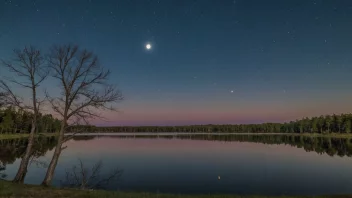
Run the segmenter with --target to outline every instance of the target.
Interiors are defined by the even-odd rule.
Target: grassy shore
[[[64,189],[59,189],[51,187],[47,188],[39,186],[31,185],[24,185],[14,184],[10,182],[0,180],[0,197],[38,197],[53,198],[60,197],[89,198],[268,198],[273,196],[250,196],[228,195],[175,195],[167,194],[145,193],[135,193],[104,191],[90,191],[86,190]],[[339,195],[335,196],[279,196],[275,198],[352,198],[352,195]]]
[[[3,139],[13,139],[22,138],[26,138],[30,135],[28,134],[0,134],[0,140]],[[51,136],[55,136],[58,134],[54,133],[38,133],[40,134],[36,134],[36,136],[45,136],[49,137]]]

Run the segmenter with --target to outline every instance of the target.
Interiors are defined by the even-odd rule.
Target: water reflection
[[[100,160],[91,167],[89,169],[81,159],[77,159],[79,163],[71,168],[66,170],[65,179],[61,183],[61,187],[77,188],[82,189],[104,189],[112,182],[116,182],[122,176],[123,170],[116,168],[110,171],[105,177],[100,174],[104,168],[103,162],[104,161]]]
[[[7,165],[12,164],[18,159],[22,157],[25,153],[28,142],[28,138],[20,138],[18,139],[1,139],[0,142],[0,177],[5,178],[7,175],[4,173],[6,169]],[[35,139],[35,143],[32,150],[31,158],[31,162],[35,162],[35,164],[40,164],[40,162],[35,160],[38,158],[45,155],[48,151],[53,149],[55,147],[56,143],[56,138],[54,137],[45,137],[41,136]]]
[[[248,142],[268,144],[281,145],[279,144],[290,145],[299,148],[304,148],[305,151],[310,152],[312,151],[321,154],[327,153],[330,157],[337,155],[341,157],[345,156],[352,157],[352,139],[350,138],[327,137],[317,136],[316,137],[312,136],[286,135],[231,135],[194,135],[164,135],[160,136],[156,135],[145,135],[141,136],[137,135],[133,136],[129,135],[121,135],[117,136],[111,135],[87,135],[77,136],[73,138],[75,141],[86,140],[92,140],[95,138],[107,137],[111,138],[128,139],[132,138],[138,139],[153,138],[176,139],[204,140],[211,141],[234,142]]]
[[[125,170],[120,178],[103,187],[112,190],[172,193],[194,193],[198,194],[221,193],[276,195],[303,195],[352,193],[352,173],[350,169],[352,163],[351,152],[351,138],[336,138],[278,135],[208,135],[175,135],[141,136],[122,135],[118,136],[86,135],[76,136],[66,144],[67,148],[61,155],[52,185],[61,186],[67,175],[67,171],[72,171],[72,167],[77,166],[77,158],[83,159],[84,167],[90,169],[100,160],[104,161],[104,166],[101,170],[101,177],[105,178],[117,167]],[[19,158],[23,155],[27,140],[19,139],[17,140],[0,140],[0,161],[6,168],[7,179],[11,179],[18,167]],[[55,142],[54,138],[41,138],[42,145],[36,145],[34,155],[41,160],[46,161],[50,160]],[[32,166],[29,169],[25,183],[40,184],[45,173],[45,169]],[[74,183],[68,183],[72,186],[78,186]]]

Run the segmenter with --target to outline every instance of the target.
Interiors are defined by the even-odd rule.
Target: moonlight
[[[149,43],[148,44],[147,43],[145,47],[147,50],[151,50],[152,47],[150,43]]]

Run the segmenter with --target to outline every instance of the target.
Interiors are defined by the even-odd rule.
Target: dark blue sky
[[[95,52],[103,64],[112,71],[111,81],[119,86],[126,100],[118,105],[122,113],[107,113],[110,123],[96,123],[106,125],[123,124],[128,125],[226,123],[254,123],[268,121],[285,121],[320,114],[350,112],[352,95],[351,75],[352,69],[352,1],[348,0],[182,0],[125,0],[118,1],[96,0],[55,1],[5,0],[0,5],[0,57],[6,59],[10,57],[12,49],[31,44],[46,51],[53,44],[74,43]],[[152,44],[152,50],[146,50],[145,46],[148,42]],[[47,86],[55,88],[55,83],[49,80]],[[7,73],[0,69],[1,74]]]

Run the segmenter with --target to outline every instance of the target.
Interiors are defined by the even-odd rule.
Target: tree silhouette
[[[44,64],[44,57],[42,56],[40,51],[31,46],[30,47],[26,47],[22,50],[14,50],[14,58],[12,61],[8,61],[2,60],[2,65],[15,75],[15,77],[6,79],[8,81],[0,80],[0,88],[5,92],[6,98],[6,105],[11,105],[17,108],[22,109],[28,110],[33,112],[31,128],[30,134],[28,138],[29,142],[27,146],[26,152],[22,159],[17,173],[13,181],[17,183],[23,183],[26,174],[29,161],[30,155],[34,142],[34,134],[36,130],[37,118],[39,111],[40,106],[43,101],[39,101],[37,90],[41,83],[44,81],[48,74],[47,68]],[[15,94],[9,85],[11,83],[18,85],[23,88],[31,90],[31,95],[32,101],[30,105],[28,105],[24,102],[22,98]],[[15,120],[14,116],[11,120]]]
[[[108,84],[107,82],[110,72],[105,70],[99,63],[97,56],[86,50],[79,50],[78,46],[65,45],[61,46],[56,46],[52,48],[49,60],[49,66],[53,72],[53,77],[60,82],[61,95],[57,97],[51,97],[48,93],[47,96],[52,108],[61,118],[61,127],[56,148],[42,184],[46,186],[50,185],[60,155],[62,150],[62,145],[68,138],[64,138],[64,134],[72,125],[89,123],[89,120],[95,118],[102,118],[101,114],[97,111],[108,110],[115,110],[111,104],[118,101],[122,100],[121,94],[117,91],[115,87]]]

